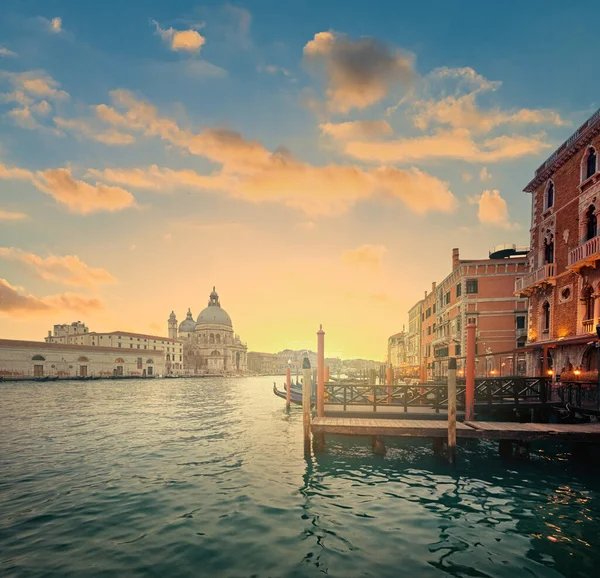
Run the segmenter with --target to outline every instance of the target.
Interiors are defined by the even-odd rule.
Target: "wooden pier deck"
[[[460,438],[526,441],[549,439],[560,441],[591,442],[600,443],[600,423],[572,424],[543,424],[535,423],[483,422],[456,422],[456,436]],[[448,438],[448,426],[446,420],[425,420],[342,417],[317,417],[312,420],[311,429],[314,434],[331,434],[361,436],[382,436],[430,438]]]

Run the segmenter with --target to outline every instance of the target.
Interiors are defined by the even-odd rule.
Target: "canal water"
[[[594,576],[600,564],[600,473],[571,463],[566,448],[540,446],[529,461],[501,460],[492,445],[474,443],[459,449],[459,464],[453,469],[432,453],[429,443],[397,439],[384,458],[372,455],[367,439],[329,438],[326,452],[307,463],[303,457],[300,407],[286,415],[283,401],[272,395],[272,378],[69,382],[0,384],[0,576],[165,576],[298,577],[311,576],[432,577],[445,575],[471,577],[528,577]]]

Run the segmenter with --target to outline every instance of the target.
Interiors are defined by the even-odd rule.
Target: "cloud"
[[[470,162],[496,162],[513,159],[528,155],[536,155],[553,146],[543,140],[544,134],[528,136],[503,136],[487,139],[480,143],[476,142],[469,131],[464,129],[441,131],[433,135],[391,140],[381,142],[364,140],[349,141],[343,149],[349,155],[365,161],[389,163],[403,163],[428,160],[455,159]]]
[[[483,110],[476,102],[481,94],[497,91],[501,86],[501,81],[490,81],[471,68],[439,68],[434,70],[424,78],[420,86],[421,96],[414,92],[390,111],[402,105],[409,105],[413,124],[422,131],[431,127],[444,126],[453,129],[467,129],[474,133],[484,134],[502,125],[520,126],[530,124],[548,124],[558,126],[568,125],[556,111],[545,109],[529,109],[503,110],[497,107]]]
[[[479,177],[482,182],[489,180],[493,177],[492,176],[488,171],[486,167],[483,167],[479,173]]]
[[[173,51],[195,52],[198,53],[207,40],[194,29],[182,30],[175,30],[174,28],[162,29],[158,23],[153,20],[152,22],[156,27],[156,31],[168,47]]]
[[[481,224],[496,226],[509,229],[513,227],[509,220],[509,216],[507,202],[500,194],[498,190],[485,190],[482,194],[468,199],[470,204],[478,204],[478,218]]]
[[[377,267],[382,265],[383,258],[387,250],[386,246],[378,245],[365,244],[355,249],[342,252],[342,261],[345,263],[355,265],[367,265]]]
[[[119,187],[107,186],[98,182],[94,185],[74,179],[70,170],[66,168],[50,169],[34,172],[16,167],[10,168],[0,163],[0,179],[25,180],[30,181],[34,186],[60,203],[66,205],[71,212],[81,214],[88,214],[101,211],[113,212],[136,206],[135,199],[131,193]]]
[[[360,139],[364,138],[369,139],[376,138],[384,135],[393,134],[393,129],[386,120],[375,120],[373,121],[363,120],[361,121],[353,121],[338,123],[330,123],[332,122],[321,123],[319,127],[323,133],[341,140]]]
[[[415,77],[413,66],[413,56],[389,47],[370,38],[364,38],[353,40],[342,34],[331,31],[317,33],[303,48],[304,60],[311,70],[317,70],[325,80],[327,101],[329,109],[334,112],[347,113],[353,109],[363,109],[385,98],[394,86],[400,85],[406,88],[410,87]]]
[[[58,282],[65,285],[83,287],[94,287],[101,284],[113,284],[117,281],[109,272],[102,268],[91,268],[76,255],[56,256],[51,254],[47,258],[12,247],[0,247],[0,258],[3,259],[22,263],[33,268],[37,276],[44,280]]]
[[[461,175],[462,180],[465,182],[469,182],[472,180],[473,176],[473,175],[467,172],[463,172]]]
[[[90,170],[86,176],[126,186],[159,191],[169,191],[185,188],[218,191],[252,202],[275,202],[301,210],[311,216],[340,213],[347,210],[359,201],[378,195],[403,200],[409,208],[420,213],[431,211],[448,211],[454,209],[455,199],[445,182],[416,169],[403,170],[389,167],[366,170],[358,166],[333,164],[315,166],[297,159],[284,147],[271,152],[258,142],[245,139],[240,133],[224,128],[207,128],[197,132],[179,126],[176,121],[159,115],[155,107],[134,97],[131,93],[122,90],[111,93],[115,107],[100,105],[96,107],[97,117],[118,129],[140,132],[146,136],[154,136],[219,165],[218,169],[207,175],[202,175],[190,170],[177,171],[152,165],[147,168]]]
[[[93,124],[83,119],[67,119],[60,117],[56,117],[53,119],[56,126],[62,129],[71,131],[80,136],[104,144],[114,146],[122,146],[131,144],[135,142],[135,136],[112,129],[105,130],[94,127]]]
[[[16,57],[17,53],[8,49],[4,47],[0,46],[0,56],[3,57]]]
[[[59,17],[54,17],[49,23],[49,27],[52,32],[55,33],[60,33],[62,30],[62,19]]]
[[[22,318],[23,316],[36,315],[42,313],[54,314],[60,312],[68,313],[74,311],[88,313],[103,309],[103,303],[98,299],[71,293],[65,293],[38,298],[32,295],[23,294],[22,290],[12,285],[4,279],[0,278],[0,314]]]
[[[0,221],[19,221],[27,219],[28,215],[24,213],[7,211],[0,209]]]
[[[42,71],[31,71],[20,73],[16,73],[4,71],[0,71],[0,78],[7,78],[11,83],[17,92],[10,95],[4,95],[5,98],[15,95],[15,101],[17,96],[25,101],[23,94],[39,98],[47,98],[55,100],[65,100],[69,98],[69,94],[65,91],[60,89],[60,84],[54,79],[46,73]]]

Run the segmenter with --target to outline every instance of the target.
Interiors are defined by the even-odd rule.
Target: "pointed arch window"
[[[588,209],[585,214],[586,228],[586,241],[593,239],[598,233],[598,225],[596,211],[595,206],[591,205]]]
[[[552,234],[551,236],[544,241],[544,260],[545,264],[549,264],[554,263],[554,238]]]
[[[550,303],[546,300],[542,308],[543,318],[542,316],[543,326],[543,331],[544,333],[548,333],[550,328]]]
[[[588,150],[585,165],[585,179],[589,178],[595,174],[597,169],[597,155],[595,150],[592,146]]]
[[[584,313],[584,321],[588,320],[593,319],[594,315],[594,303],[593,292],[591,287],[587,286],[583,291]]]
[[[554,203],[554,199],[555,193],[554,182],[550,181],[547,188],[546,192],[545,205],[545,210],[549,209],[549,208],[553,207]]]

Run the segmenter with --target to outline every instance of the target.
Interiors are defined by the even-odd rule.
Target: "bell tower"
[[[169,317],[168,324],[168,337],[172,339],[177,339],[178,327],[176,316],[174,312],[173,310]]]

